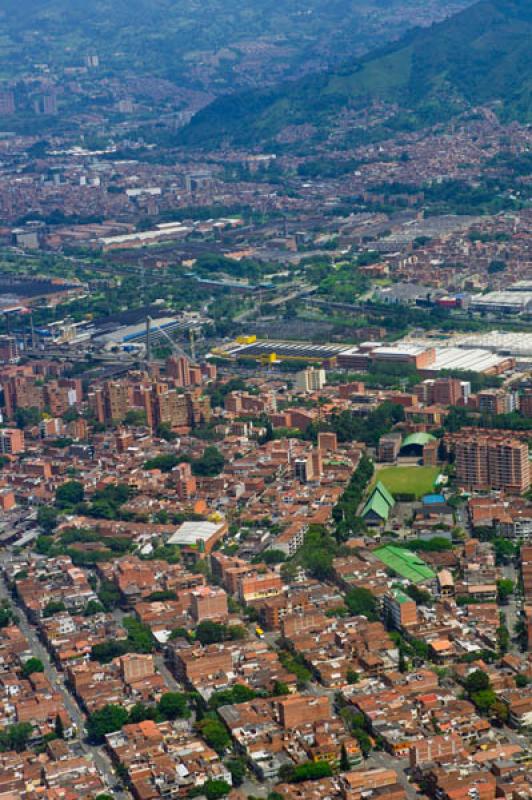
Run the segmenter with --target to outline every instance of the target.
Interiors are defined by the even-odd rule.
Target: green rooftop
[[[383,520],[381,521],[387,521],[391,510],[395,504],[394,498],[384,485],[379,481],[376,485],[362,512],[362,517],[365,517],[372,512]]]
[[[374,551],[377,558],[388,567],[399,575],[416,584],[433,579],[436,577],[432,569],[413,552],[403,548],[392,545],[387,545]]]
[[[400,589],[393,589],[393,594],[396,601],[401,604],[409,602],[412,602],[412,598],[407,595]]]
[[[430,442],[436,440],[436,437],[428,433],[424,432],[417,432],[407,436],[402,442],[401,449],[410,446],[415,445],[423,447]]]

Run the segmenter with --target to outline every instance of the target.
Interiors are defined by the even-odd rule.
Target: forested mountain
[[[367,106],[376,100],[398,105],[399,110],[391,122],[392,128],[411,127],[445,118],[468,107],[491,102],[503,117],[532,121],[532,0],[482,0],[474,5],[446,20],[429,28],[412,30],[399,41],[339,68],[266,90],[245,92],[219,98],[196,116],[182,134],[182,142],[189,144],[215,142],[225,138],[237,142],[249,144],[272,138],[286,126],[308,123],[325,129],[345,109]]]

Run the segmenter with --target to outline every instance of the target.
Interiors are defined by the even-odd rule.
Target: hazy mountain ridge
[[[471,105],[501,100],[501,112],[508,118],[532,119],[532,3],[528,0],[483,0],[445,21],[426,29],[414,29],[399,41],[341,68],[274,89],[222,97],[198,114],[182,135],[182,142],[189,144],[218,141],[224,137],[237,142],[251,143],[275,136],[286,124],[316,123],[323,125],[349,104],[362,104],[377,100],[396,102],[404,109],[411,109],[409,124],[413,125],[446,117]]]
[[[337,63],[354,52],[359,55],[378,44],[400,35],[420,12],[430,18],[465,4],[469,0],[429,0],[421,12],[418,0],[287,0],[280,4],[275,0],[133,0],[20,0],[5,0],[0,5],[0,74],[8,76],[21,73],[35,63],[50,63],[52,67],[75,66],[83,56],[93,52],[99,55],[103,70],[158,76],[198,88],[219,91],[223,88],[258,86]],[[264,62],[254,73],[257,57]]]

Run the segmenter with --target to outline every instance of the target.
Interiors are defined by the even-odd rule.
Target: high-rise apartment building
[[[458,484],[471,490],[480,490],[501,489],[511,493],[521,494],[530,487],[530,469],[527,444],[507,436],[495,434],[469,433],[455,438],[456,471]]]
[[[521,397],[519,402],[521,413],[526,417],[532,417],[532,390],[528,389]]]
[[[310,455],[305,457],[297,458],[294,461],[294,478],[304,484],[314,479],[314,466],[311,454]]]
[[[0,115],[10,115],[14,113],[16,109],[14,93],[10,90],[0,91]]]
[[[191,385],[190,367],[187,358],[172,356],[166,361],[166,369],[168,376],[174,379],[177,386],[184,388]]]
[[[105,424],[111,422],[121,422],[125,417],[130,407],[127,383],[119,381],[106,381],[103,385],[95,388],[89,395],[89,404],[95,414],[96,418],[100,423]]]
[[[17,343],[15,337],[7,335],[2,335],[0,338],[0,363],[9,364],[13,364],[17,362],[19,355]]]
[[[295,388],[301,391],[308,392],[316,391],[322,389],[326,382],[326,370],[309,367],[301,371],[296,374]]]
[[[478,406],[478,410],[482,413],[495,415],[500,414],[511,413],[517,409],[517,396],[513,393],[498,389],[487,389],[478,393],[477,398]]]
[[[25,447],[24,434],[22,430],[15,428],[9,428],[5,429],[0,429],[0,454],[5,455],[15,455],[24,452]]]

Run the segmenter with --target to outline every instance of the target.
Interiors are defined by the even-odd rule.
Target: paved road
[[[509,599],[507,604],[501,607],[501,611],[504,612],[507,626],[513,638],[515,626],[520,618],[520,600],[513,595]],[[518,575],[514,563],[503,565],[501,569],[502,576],[507,579],[512,580],[516,587],[518,583]],[[511,649],[516,652],[520,652],[517,644],[513,643]]]
[[[29,622],[23,609],[17,604],[18,626],[28,641],[31,647],[32,655],[41,660],[44,666],[44,673],[50,682],[62,697],[65,707],[76,726],[80,738],[79,747],[84,755],[92,757],[98,769],[103,776],[110,789],[118,782],[110,761],[103,748],[93,746],[89,744],[82,738],[85,733],[85,717],[76,701],[65,686],[63,675],[59,672],[52,661],[48,652],[38,637],[36,630]],[[13,600],[2,575],[0,581],[0,599]],[[132,796],[126,791],[113,791],[113,796],[121,800],[128,800]]]

